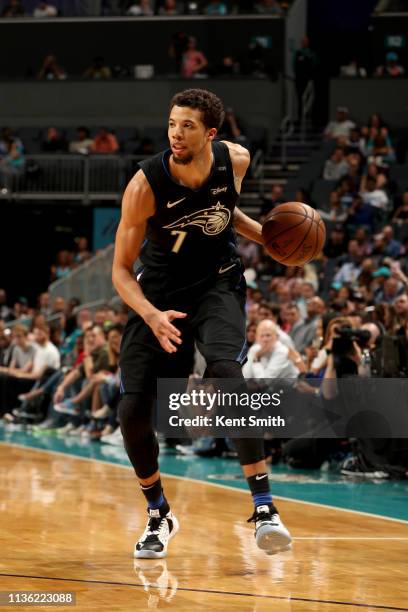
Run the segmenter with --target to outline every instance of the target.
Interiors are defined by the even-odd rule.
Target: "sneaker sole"
[[[135,546],[134,554],[134,558],[142,559],[154,559],[163,558],[167,556],[167,547],[170,540],[175,536],[179,529],[179,523],[176,517],[173,515],[173,529],[169,536],[164,548],[163,551],[159,552],[148,550],[143,550],[137,551]]]
[[[266,525],[261,527],[260,527],[256,535],[256,542],[258,547],[269,555],[275,554],[279,552],[284,552],[290,550],[292,547],[292,540],[290,535],[291,534],[276,530]]]

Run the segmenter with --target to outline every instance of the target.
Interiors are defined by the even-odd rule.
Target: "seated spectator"
[[[250,349],[248,353],[248,360],[243,367],[243,375],[247,378],[297,378],[299,371],[295,364],[299,357],[297,353],[278,340],[278,335],[275,323],[269,320],[259,322],[256,332],[256,342]]]
[[[389,201],[388,197],[385,192],[381,189],[377,189],[375,179],[371,178],[367,178],[366,183],[366,189],[359,194],[362,198],[363,202],[369,204],[374,207],[383,210],[387,210]]]
[[[346,141],[346,151],[347,155],[351,153],[359,153],[362,157],[364,155],[362,147],[361,134],[360,128],[356,127],[352,129],[351,128],[349,137]]]
[[[22,325],[15,325],[12,329],[11,336],[12,340],[10,357],[10,361],[8,367],[0,367],[0,372],[2,373],[11,374],[13,370],[18,370],[20,374],[28,373],[32,370],[35,351],[35,346],[29,342],[28,333],[28,329]]]
[[[331,156],[326,162],[324,167],[323,176],[324,180],[340,180],[344,176],[348,174],[349,169],[349,165],[345,158],[344,151],[341,147],[336,147]]]
[[[292,303],[286,312],[287,320],[291,326],[289,334],[295,345],[296,350],[300,353],[303,353],[306,347],[310,345],[316,334],[316,330],[319,318],[321,317],[325,309],[325,305],[322,299],[316,296],[308,300],[306,304],[307,315],[307,319],[302,319],[298,304]]]
[[[347,218],[347,209],[342,203],[339,196],[338,191],[334,190],[330,195],[330,207],[329,211],[324,210],[320,209],[318,211],[322,219],[331,221],[344,222]]]
[[[11,142],[14,142],[18,148],[22,151],[24,151],[24,146],[20,138],[16,136],[13,130],[9,127],[5,127],[1,129],[0,148],[0,158],[8,155],[9,151],[9,146]]]
[[[324,133],[326,138],[331,139],[336,139],[341,136],[345,136],[349,138],[351,129],[355,128],[355,123],[349,119],[349,111],[347,107],[338,106],[336,113],[336,120],[331,121],[327,126]]]
[[[402,246],[401,242],[394,238],[394,231],[391,225],[387,225],[383,227],[382,232],[384,239],[385,245],[384,252],[386,255],[395,259],[399,256],[401,252]]]
[[[0,159],[0,183],[2,183],[3,188],[9,189],[11,187],[10,183],[13,176],[18,176],[23,172],[25,165],[25,160],[22,147],[14,140],[10,140],[7,146],[7,154]]]
[[[220,0],[210,0],[209,4],[207,4],[204,8],[204,14],[209,15],[217,15],[222,16],[227,14],[227,6]]]
[[[86,357],[79,367],[68,375],[64,379],[57,389],[54,398],[54,408],[56,412],[73,416],[78,415],[82,410],[84,401],[92,396],[95,385],[101,381],[93,375],[103,372],[109,371],[109,355],[104,330],[98,325],[94,325],[85,331],[85,337],[87,344]],[[66,388],[70,386],[79,378],[86,379],[85,383],[79,392],[72,397],[63,400],[64,392]]]
[[[381,77],[385,76],[388,77],[396,77],[403,76],[405,73],[404,67],[398,63],[399,59],[398,54],[393,51],[389,51],[386,55],[386,63],[377,67],[375,71],[375,77]]]
[[[240,64],[236,58],[231,55],[225,55],[222,59],[220,64],[217,66],[216,73],[220,75],[226,76],[235,76],[240,74],[241,69]]]
[[[154,12],[150,4],[150,0],[140,0],[137,2],[132,2],[130,7],[127,9],[126,14],[130,16],[153,16]]]
[[[279,16],[283,16],[283,10],[279,3],[275,0],[262,0],[254,5],[254,12],[260,14],[266,14]]]
[[[89,130],[85,127],[82,126],[77,128],[77,140],[71,141],[69,144],[69,152],[72,153],[81,154],[85,155],[90,153],[93,145],[93,140],[90,136]]]
[[[57,58],[51,54],[46,56],[44,60],[41,68],[37,76],[37,79],[42,80],[65,80],[67,77],[67,75],[63,68],[58,65]]]
[[[21,0],[10,0],[9,4],[6,5],[2,13],[2,17],[9,18],[20,17],[24,17],[26,14],[24,7]]]
[[[33,18],[45,18],[56,17],[58,14],[57,8],[54,6],[45,2],[38,2],[37,6],[33,13]]]
[[[41,145],[42,151],[47,152],[65,152],[67,148],[67,143],[65,138],[63,134],[54,127],[49,127],[46,132],[45,138],[42,141]]]
[[[403,293],[404,289],[403,288],[396,278],[389,277],[385,279],[378,289],[374,295],[374,300],[376,304],[393,304],[399,295]],[[381,269],[377,271],[378,273]],[[375,278],[375,273],[373,275]]]
[[[395,154],[387,128],[383,127],[380,131],[374,129],[368,141],[366,151],[367,151],[368,163],[373,162],[380,166],[385,163],[387,164],[395,162]]]
[[[84,74],[84,78],[97,80],[110,79],[112,76],[111,69],[106,65],[103,56],[98,56],[94,58],[92,65],[85,70]]]
[[[77,251],[74,256],[73,260],[76,265],[80,265],[86,261],[87,261],[92,257],[92,253],[90,251],[88,247],[88,240],[85,236],[75,237],[76,248],[77,246]]]
[[[388,178],[382,169],[374,163],[369,163],[366,170],[366,173],[362,176],[360,184],[360,191],[365,191],[366,187],[367,179],[371,178],[375,181],[376,189],[384,189],[388,182]]]
[[[183,13],[183,7],[178,4],[176,0],[165,0],[164,5],[162,5],[159,9],[158,14],[161,15],[170,16],[179,15]]]
[[[402,203],[396,210],[392,218],[392,223],[404,224],[408,222],[408,190],[402,195]]]
[[[367,71],[364,67],[360,65],[357,59],[352,59],[349,64],[340,67],[340,74],[342,77],[346,77],[357,78],[355,77],[366,78],[367,76]]]
[[[347,284],[352,286],[356,283],[358,278],[362,271],[362,257],[359,245],[356,240],[350,240],[348,246],[348,254],[341,266],[334,276],[334,282],[342,284]]]
[[[72,255],[68,250],[63,250],[57,253],[56,260],[56,264],[51,266],[51,274],[50,281],[52,282],[60,279],[65,277],[71,273],[72,269]]]
[[[107,128],[100,128],[99,132],[95,135],[91,149],[92,153],[109,154],[118,152],[119,148],[119,145],[116,137],[113,133],[109,132]]]
[[[196,48],[197,43],[195,37],[189,37],[187,47],[182,55],[181,70],[181,74],[183,77],[190,78],[201,75],[203,74],[202,70],[208,66],[208,61],[204,54]]]
[[[283,186],[279,184],[272,185],[270,194],[264,196],[261,211],[261,216],[267,215],[274,207],[280,204],[285,202],[283,195]],[[304,201],[302,200],[295,200],[298,201]]]

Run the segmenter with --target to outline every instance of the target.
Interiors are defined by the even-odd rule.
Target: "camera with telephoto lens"
[[[335,337],[333,338],[332,351],[334,356],[346,356],[354,353],[354,349],[353,343],[356,342],[361,349],[367,348],[371,335],[368,330],[359,329],[355,329],[348,326],[344,326],[335,329]]]

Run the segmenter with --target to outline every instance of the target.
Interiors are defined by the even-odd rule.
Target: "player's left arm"
[[[240,145],[231,142],[223,141],[228,146],[232,163],[234,176],[234,183],[237,193],[241,192],[242,181],[248,169],[250,161],[250,155],[248,150]],[[252,219],[244,213],[237,207],[234,208],[234,228],[238,233],[251,240],[263,245],[262,231],[262,227],[259,222]]]

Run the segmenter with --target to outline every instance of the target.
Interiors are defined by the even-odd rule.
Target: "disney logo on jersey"
[[[204,234],[211,236],[219,234],[227,227],[231,217],[231,211],[223,206],[219,201],[215,206],[197,211],[189,215],[187,215],[164,227],[164,229],[175,229],[184,228],[190,226],[197,226],[201,228]]]
[[[213,195],[218,195],[218,194],[223,192],[227,192],[228,187],[226,186],[222,186],[224,187],[218,187],[211,189],[212,196]]]

